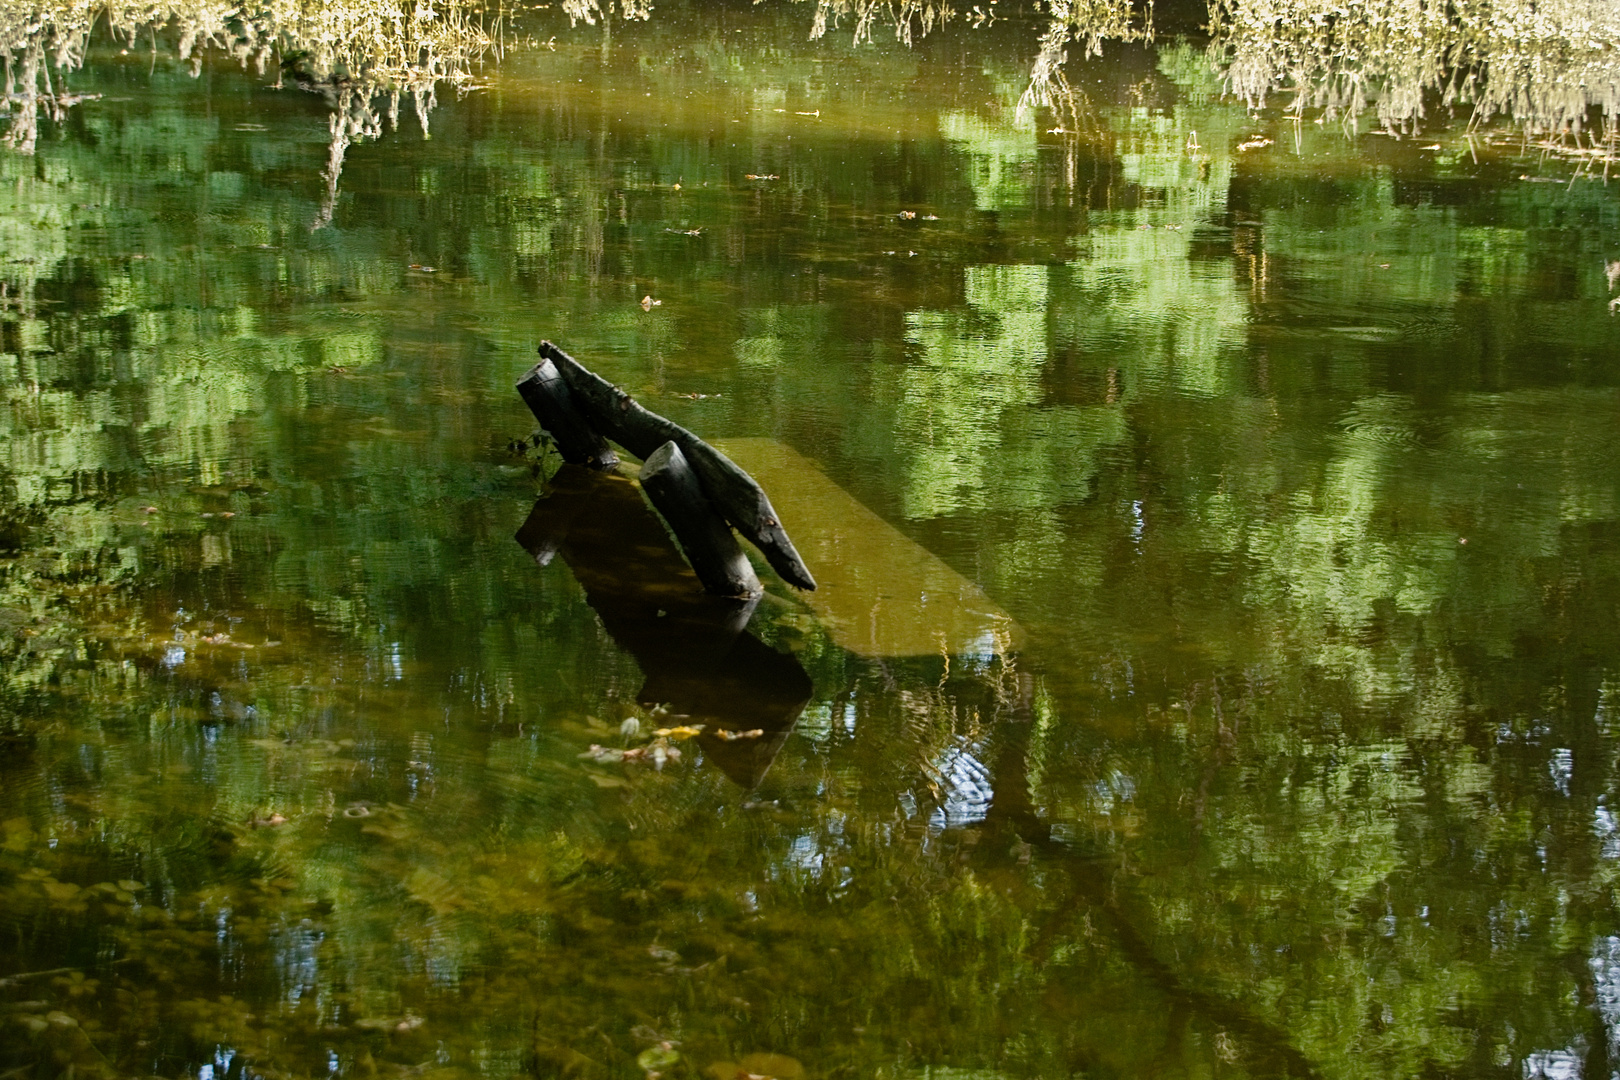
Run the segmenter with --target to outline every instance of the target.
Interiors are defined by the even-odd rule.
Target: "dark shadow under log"
[[[538,347],[541,357],[552,362],[572,392],[573,400],[594,429],[644,460],[666,442],[676,443],[699,478],[710,501],[744,538],[753,543],[782,578],[798,588],[813,590],[816,583],[789,538],[763,489],[730,459],[690,431],[639,405],[629,394],[591,372],[547,340]]]
[[[773,650],[744,629],[758,600],[723,599],[703,593],[660,522],[627,477],[565,465],[552,479],[549,493],[538,501],[515,538],[539,560],[559,553],[583,588],[587,600],[611,635],[636,661],[646,679],[637,699],[647,705],[661,703],[707,728],[697,740],[707,757],[738,785],[750,790],[759,784],[813,692],[811,681],[796,657]],[[720,732],[760,734],[727,739]]]
[[[759,595],[763,590],[752,567],[728,525],[711,504],[677,444],[668,441],[646,458],[640,476],[641,488],[670,527],[677,542],[707,592],[720,596],[746,597]]]
[[[617,455],[598,432],[594,430],[577,407],[570,389],[550,360],[542,360],[517,383],[517,389],[544,431],[550,436],[566,463],[609,469],[619,463]]]

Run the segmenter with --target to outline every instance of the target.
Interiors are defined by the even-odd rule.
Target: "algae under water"
[[[33,105],[12,94],[14,142],[0,166],[0,1077],[595,1076],[1611,1076],[1620,1065],[1620,728],[1620,321],[1620,185],[1505,128],[1328,94],[1331,109],[1376,112],[1387,126],[1314,123],[1310,94],[1270,110],[1199,41],[1112,42],[1030,97],[1045,18],[946,25],[910,43],[807,36],[808,7],[661,7],[646,21],[462,23],[444,39],[425,4],[369,76],[361,52],[257,72],[243,25],[220,22],[212,51],[80,25],[84,50]],[[549,337],[678,422],[753,455],[828,591],[809,600],[776,583],[752,610],[718,609],[679,589],[679,564],[626,481],[557,470],[512,386]],[[1234,18],[1225,56],[1265,48]]]

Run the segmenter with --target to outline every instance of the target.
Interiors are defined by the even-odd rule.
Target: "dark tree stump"
[[[567,463],[605,469],[617,466],[619,458],[601,435],[593,428],[579,409],[567,384],[550,360],[542,360],[517,383],[518,391],[542,427],[550,436]]]
[[[738,532],[760,550],[770,565],[791,585],[810,590],[816,588],[814,579],[794,547],[763,489],[740,467],[695,434],[636,403],[630,395],[587,369],[549,341],[540,344],[539,355],[552,362],[573,395],[573,402],[594,429],[644,460],[668,441],[678,445],[711,503]]]
[[[658,512],[668,524],[692,568],[708,592],[721,596],[752,597],[763,592],[758,578],[727,523],[711,503],[680,448],[672,440],[661,445],[645,459],[640,476],[641,486]]]

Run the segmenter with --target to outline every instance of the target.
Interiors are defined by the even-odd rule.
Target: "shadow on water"
[[[564,465],[515,537],[543,567],[560,553],[584,589],[588,602],[614,639],[633,656],[646,677],[637,699],[644,705],[665,705],[672,714],[706,726],[697,740],[708,758],[738,785],[750,790],[760,783],[813,693],[812,682],[797,658],[774,651],[745,630],[759,600],[739,601],[706,595],[629,477]]]

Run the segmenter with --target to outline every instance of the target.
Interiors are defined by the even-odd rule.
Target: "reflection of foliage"
[[[1218,0],[1212,6],[1213,51],[1233,91],[1255,107],[1279,86],[1294,92],[1293,111],[1318,108],[1351,121],[1372,101],[1383,124],[1394,129],[1408,128],[1424,116],[1426,98],[1436,98],[1442,106],[1470,102],[1482,119],[1501,112],[1538,130],[1583,131],[1589,108],[1600,107],[1610,136],[1620,107],[1620,73],[1615,48],[1620,39],[1620,9],[1605,0],[1459,0],[1445,5],[1424,0],[1360,0],[1344,4],[1315,0]]]
[[[581,21],[594,26],[599,17],[609,17],[615,7],[615,0],[607,0],[605,9],[601,0],[562,0],[562,7],[572,23]],[[622,18],[626,20],[648,20],[653,9],[652,0],[619,0],[618,9]]]
[[[872,27],[880,18],[894,25],[897,40],[909,45],[913,42],[915,31],[927,36],[935,27],[955,18],[956,12],[949,4],[934,0],[821,0],[816,0],[816,10],[810,35],[813,40],[822,38],[831,22],[835,26],[846,18],[854,21],[853,39],[856,44],[870,40]]]
[[[35,148],[41,106],[57,122],[78,98],[58,88],[67,71],[82,65],[93,27],[104,16],[112,33],[130,40],[149,33],[155,50],[159,29],[173,27],[178,57],[191,62],[193,75],[199,74],[204,53],[213,50],[255,67],[262,76],[268,62],[277,61],[296,79],[324,92],[332,105],[330,154],[326,171],[327,193],[312,228],[329,223],[347,150],[356,140],[381,135],[384,115],[397,128],[401,94],[411,94],[424,135],[440,80],[463,86],[471,80],[473,67],[494,45],[481,13],[463,0],[365,0],[321,5],[277,0],[255,9],[196,0],[188,5],[59,5],[13,2],[0,6],[0,48],[7,66],[7,98],[17,106],[4,141],[27,154]],[[59,70],[54,85],[47,55]]]
[[[1083,60],[1101,54],[1104,40],[1130,41],[1151,40],[1153,36],[1153,0],[1047,0],[1049,25],[1042,37],[1038,54],[1032,69],[1029,86],[1020,102],[1020,109],[1055,108],[1061,112],[1076,95],[1063,70],[1068,58],[1068,46],[1072,43],[1081,43]]]

